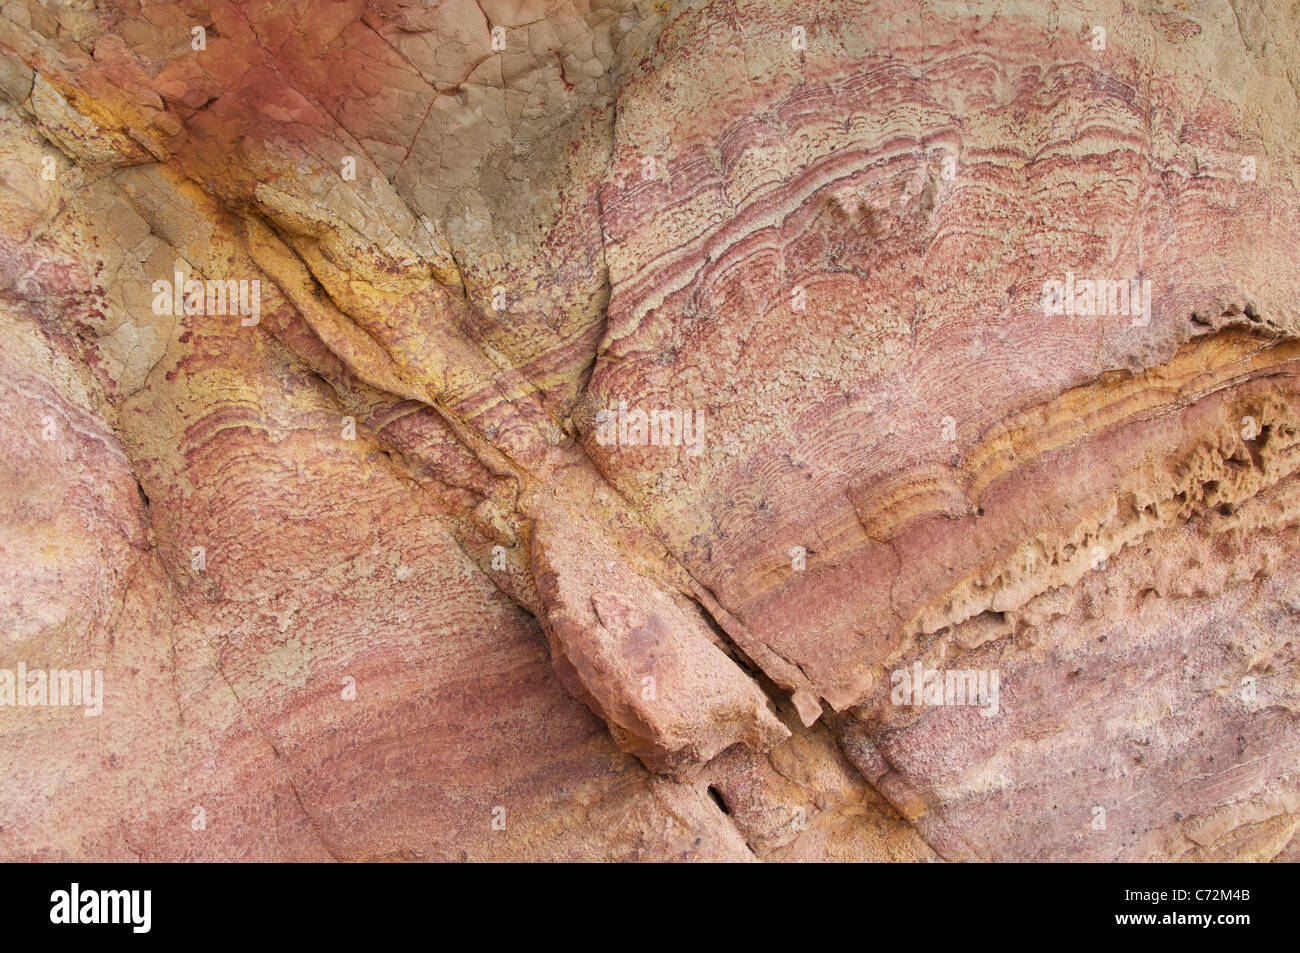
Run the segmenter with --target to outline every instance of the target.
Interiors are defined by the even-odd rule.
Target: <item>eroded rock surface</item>
[[[1300,813],[1300,99],[1300,3],[738,2],[84,2],[13,1],[0,8],[0,469],[0,858],[17,859],[1296,860]],[[102,714],[67,705],[5,703],[4,671],[99,670]]]

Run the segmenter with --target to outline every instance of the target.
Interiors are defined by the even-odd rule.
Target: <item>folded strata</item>
[[[1300,93],[1294,88],[1297,4],[1236,3],[1214,11],[1093,0],[1048,6],[746,2],[212,2],[41,4],[19,0],[0,10],[0,375],[5,506],[0,512],[0,667],[102,669],[103,715],[0,705],[0,857],[35,859],[1300,859],[1300,273]]]

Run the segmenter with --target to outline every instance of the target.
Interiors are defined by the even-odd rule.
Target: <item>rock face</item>
[[[1300,2],[759,2],[294,0],[272,3],[14,0],[0,9],[0,859],[1300,860],[1300,798]]]

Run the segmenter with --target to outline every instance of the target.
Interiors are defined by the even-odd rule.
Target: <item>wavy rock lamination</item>
[[[0,516],[0,668],[102,670],[102,715],[51,705],[0,704],[0,857],[8,859],[1189,859],[1295,860],[1300,812],[1300,318],[1297,4],[965,4],[532,2],[15,3],[0,11],[0,313],[4,507]],[[946,673],[970,673],[975,698],[945,696]],[[187,281],[230,294],[186,306]]]

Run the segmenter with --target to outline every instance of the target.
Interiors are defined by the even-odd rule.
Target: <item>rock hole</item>
[[[709,795],[724,814],[730,815],[730,811],[719,791],[714,786],[709,786],[707,790]]]
[[[1272,425],[1268,424],[1261,427],[1255,439],[1251,440],[1244,440],[1245,446],[1256,468],[1264,469],[1263,457],[1261,452],[1268,443],[1272,433]]]

